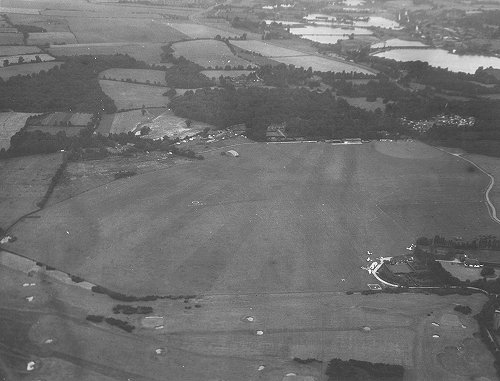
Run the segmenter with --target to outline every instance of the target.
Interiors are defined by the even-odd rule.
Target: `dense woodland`
[[[145,64],[125,55],[101,56],[88,56],[61,57],[65,62],[58,67],[32,75],[12,77],[6,81],[0,80],[0,110],[8,109],[21,112],[43,112],[62,111],[85,112],[116,112],[116,107],[112,99],[103,92],[98,81],[98,73],[110,68],[149,68]]]
[[[190,91],[172,100],[170,106],[177,115],[209,123],[221,128],[225,128],[235,124],[246,123],[248,136],[257,140],[264,139],[267,127],[272,124],[287,122],[287,133],[292,136],[321,137],[329,138],[356,137],[375,138],[378,130],[397,130],[400,126],[397,120],[386,117],[380,113],[367,111],[351,106],[345,101],[337,98],[328,91],[321,93],[301,88],[252,88],[199,89],[195,92]]]
[[[352,359],[347,361],[339,359],[333,359],[329,362],[325,373],[328,377],[328,381],[402,381],[404,378],[404,370],[403,366],[380,363],[373,363],[365,361],[354,360]]]

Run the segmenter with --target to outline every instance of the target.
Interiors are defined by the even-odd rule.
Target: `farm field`
[[[315,55],[312,55],[295,50],[280,47],[265,42],[254,40],[247,40],[245,41],[231,41],[232,44],[242,49],[259,53],[265,56],[281,63],[294,65],[298,67],[302,67],[306,68],[311,67],[315,71],[331,71],[340,72],[344,71],[349,72],[353,71],[363,73],[371,73],[371,71],[343,61],[338,61]]]
[[[41,52],[40,48],[39,48],[35,46],[0,46],[0,56],[10,56],[17,55],[30,54],[37,53]]]
[[[51,46],[49,50],[52,55],[59,56],[69,55],[68,56],[91,54],[89,55],[103,55],[126,54],[138,60],[143,61],[149,64],[160,64],[167,67],[171,67],[171,64],[165,63],[161,63],[161,46],[165,45],[162,43],[137,43],[133,44],[127,43],[93,43],[88,44],[77,44],[55,45]]]
[[[19,33],[0,33],[0,45],[13,45],[17,44],[18,45],[22,45],[24,41],[23,40],[23,34]],[[1,11],[1,6],[0,8],[0,13]]]
[[[236,78],[240,76],[245,75],[245,76],[253,72],[252,70],[205,70],[201,72],[209,78],[214,79],[212,78],[218,79],[221,75],[225,77],[227,77]]]
[[[99,83],[102,89],[109,97],[113,99],[118,110],[122,110],[140,108],[144,105],[147,107],[164,107],[168,102],[168,98],[162,95],[168,89],[164,87],[157,87],[153,86],[106,80],[99,80]]]
[[[2,67],[5,67],[4,62],[6,60],[8,60],[10,64],[16,64],[20,61],[19,60],[21,56],[24,61],[22,62],[31,63],[35,63],[36,61],[36,57],[39,57],[41,61],[46,62],[55,60],[55,58],[47,54],[42,53],[40,54],[25,54],[9,56],[0,57],[0,62],[2,63]]]
[[[216,66],[225,67],[227,64],[233,67],[241,65],[245,68],[249,65],[253,66],[251,62],[242,59],[234,55],[224,42],[213,40],[194,40],[190,41],[179,42],[171,45],[177,57],[183,56],[188,59],[206,68],[210,67],[215,68]]]
[[[32,63],[17,65],[13,65],[8,67],[4,67],[0,68],[0,78],[5,80],[11,77],[18,75],[29,75],[34,73],[38,73],[43,70],[47,71],[48,70],[54,67],[61,65],[61,62],[51,61],[49,62],[36,63]]]
[[[4,148],[6,151],[10,145],[10,138],[22,128],[23,128],[25,124],[28,117],[37,114],[28,113],[8,112],[0,113],[0,149]]]
[[[109,80],[115,80],[124,81],[131,80],[132,82],[158,84],[166,86],[165,76],[165,72],[160,70],[134,69],[113,68],[104,71],[99,74],[99,78],[105,78]]]
[[[41,118],[38,123],[43,126],[60,126],[62,122],[64,124],[68,124],[75,126],[86,126],[92,119],[92,114],[88,113],[80,113],[58,112],[53,112]]]
[[[16,25],[27,25],[39,27],[44,29],[48,32],[69,32],[68,25],[67,21],[62,18],[40,15],[14,14],[10,14],[9,18],[12,23]]]
[[[244,32],[240,30],[234,29],[227,27],[214,27],[200,24],[188,23],[168,23],[169,26],[188,36],[193,39],[200,38],[207,38],[211,39],[218,35],[222,37],[229,37],[240,36]]]
[[[62,162],[62,153],[45,155],[37,155],[6,159],[0,161],[0,175],[2,179],[2,185],[0,188],[0,207],[2,211],[0,214],[0,227],[5,228],[16,221],[21,216],[37,209],[36,203],[40,201],[44,195],[54,174]]]
[[[155,43],[177,41],[187,37],[175,29],[157,20],[149,18],[98,18],[72,17],[68,19],[69,25],[79,43],[123,42],[131,43],[136,42]]]
[[[76,43],[77,41],[74,35],[70,32],[43,32],[39,33],[29,33],[29,36],[27,42],[28,45],[59,44]]]
[[[49,125],[31,125],[26,128],[29,131],[40,131],[54,135],[55,135],[59,132],[63,132],[68,136],[75,136],[79,134],[79,132],[84,128],[82,127],[75,126],[71,127],[67,127],[63,126],[64,127]]]
[[[87,278],[91,281],[121,292],[134,294],[304,292],[358,290],[374,280],[360,267],[366,265],[365,250],[387,256],[401,254],[417,237],[434,235],[472,237],[478,234],[493,234],[499,229],[490,219],[483,201],[482,190],[489,181],[485,175],[470,172],[461,160],[417,142],[374,142],[358,146],[334,146],[323,143],[269,144],[248,144],[234,147],[241,155],[238,159],[222,156],[217,150],[203,154],[206,159],[167,170],[116,181],[103,188],[98,188],[42,211],[39,219],[17,225],[13,231],[20,239],[8,246],[22,254]],[[66,237],[67,229],[78,232],[78,236]]]
[[[102,134],[106,135],[111,133],[115,134],[126,133],[133,131],[144,124],[148,123],[167,109],[165,108],[151,108],[146,110],[146,114],[142,115],[142,110],[134,110],[111,114],[104,115],[101,120],[97,131]]]

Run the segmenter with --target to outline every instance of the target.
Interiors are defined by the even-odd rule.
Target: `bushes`
[[[91,290],[94,292],[107,295],[113,299],[124,302],[154,301],[160,299],[169,299],[173,300],[182,299],[192,299],[196,298],[196,295],[177,295],[179,296],[169,295],[161,296],[155,295],[151,295],[140,297],[122,294],[108,289],[98,285],[94,285]]]
[[[471,313],[472,311],[472,310],[469,306],[457,305],[454,308],[455,311],[460,312],[463,314],[467,315]]]
[[[130,333],[131,331],[135,329],[135,326],[132,325],[125,321],[118,319],[113,318],[109,317],[111,318],[106,318],[104,319],[106,323],[108,323],[110,325],[115,326]]]
[[[134,170],[123,170],[116,173],[115,172],[114,178],[117,179],[129,177],[136,175],[138,173]]]
[[[345,361],[338,359],[333,359],[328,364],[326,372],[329,381],[341,381],[352,380],[367,381],[371,380],[378,381],[398,381],[403,380],[404,374],[404,368],[400,365],[393,365],[381,363],[373,363],[364,361],[352,360]]]
[[[63,161],[57,170],[52,178],[48,188],[45,194],[42,199],[37,204],[38,207],[42,209],[44,207],[52,193],[55,187],[56,186],[63,175],[65,168],[66,170],[67,162],[67,158],[68,157],[64,156]]]
[[[133,307],[135,306],[123,305],[119,304],[113,307],[113,313],[116,314],[122,313],[127,315],[136,314],[149,314],[153,312],[153,308],[148,306],[141,306]]]
[[[100,315],[87,315],[86,320],[96,323],[101,323],[104,319],[104,317]]]

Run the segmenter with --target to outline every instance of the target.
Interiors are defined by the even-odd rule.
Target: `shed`
[[[226,154],[228,154],[234,157],[238,157],[240,156],[239,153],[234,150],[230,150],[226,152],[228,153]]]

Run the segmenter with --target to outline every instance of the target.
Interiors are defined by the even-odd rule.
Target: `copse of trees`
[[[146,64],[126,55],[100,56],[87,56],[63,57],[57,57],[65,63],[49,70],[27,76],[18,76],[12,77],[5,81],[0,81],[0,109],[9,109],[22,112],[43,112],[60,111],[87,112],[116,112],[116,107],[112,99],[103,92],[98,81],[98,73],[110,68],[148,68]]]
[[[404,377],[404,368],[400,365],[394,365],[382,363],[374,363],[350,359],[351,360],[345,361],[337,358],[330,361],[325,372],[329,381],[402,381]]]
[[[170,106],[178,116],[202,121],[215,125],[220,128],[225,128],[232,125],[245,123],[247,127],[247,135],[256,140],[264,140],[267,127],[272,124],[287,122],[287,132],[293,136],[326,137],[364,137],[371,138],[376,137],[376,131],[383,130],[397,130],[401,127],[397,120],[386,117],[381,113],[367,111],[349,105],[345,100],[336,98],[332,93],[328,91],[321,93],[305,89],[273,88],[226,88],[222,89],[200,89],[195,92],[189,91],[171,101]]]

